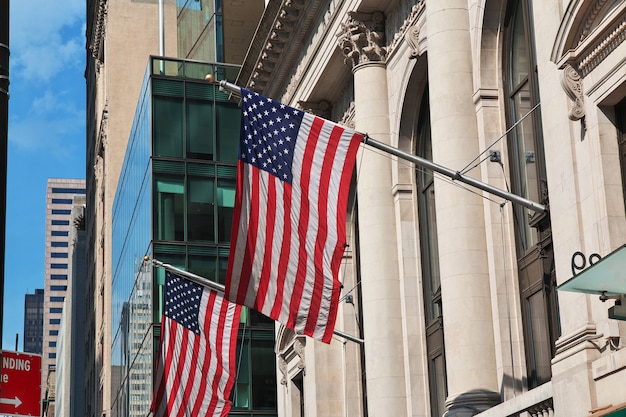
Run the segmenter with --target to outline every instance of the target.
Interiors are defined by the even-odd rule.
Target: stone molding
[[[583,78],[592,71],[610,55],[626,38],[626,3],[618,0],[597,0],[590,5],[583,3],[592,3],[579,0],[571,3],[566,12],[554,45],[551,59],[563,70],[568,64],[573,67]]]
[[[281,325],[276,340],[276,346],[275,351],[277,355],[278,367],[282,375],[280,381],[281,385],[287,385],[288,381],[297,373],[305,370],[305,354],[306,338]],[[295,373],[291,372],[292,369],[297,369]]]
[[[96,147],[95,145],[96,154],[101,156],[104,155],[105,150],[108,145],[108,101],[103,108],[100,123],[99,131],[96,138]]]
[[[409,59],[415,59],[420,55],[419,42],[420,28],[417,23],[419,19],[425,11],[425,0],[418,0],[418,2],[411,7],[411,10],[407,17],[394,35],[390,44],[387,48],[388,56],[392,55],[396,48],[401,44],[403,40],[407,42],[410,50],[409,55]]]
[[[552,361],[552,365],[553,365],[572,356],[577,353],[588,349],[597,350],[597,345],[593,342],[603,336],[597,333],[596,325],[593,323],[587,323],[587,324],[576,330],[566,335],[561,336],[555,343],[555,356]]]
[[[331,103],[326,100],[322,100],[318,102],[306,101],[298,101],[298,107],[304,111],[326,119],[331,119],[332,111],[332,107]]]
[[[584,100],[582,80],[579,74],[570,64],[566,65],[561,74],[561,85],[568,96],[573,103],[573,105],[569,113],[569,120],[576,121],[585,117]]]
[[[387,48],[385,47],[384,16],[382,12],[367,13],[357,12],[349,12],[347,22],[341,24],[342,30],[337,34],[339,46],[345,57],[344,62],[353,66],[370,62],[385,62],[387,53]]]
[[[96,16],[93,26],[93,31],[89,48],[91,55],[96,61],[96,70],[99,71],[102,62],[101,57],[101,46],[104,40],[106,29],[106,18],[108,10],[108,4],[107,0],[99,0],[98,2]]]
[[[266,88],[270,78],[274,75],[273,72],[279,63],[282,53],[290,42],[293,33],[297,30],[299,22],[302,17],[302,13],[306,6],[305,0],[285,0],[278,13],[264,45],[258,61],[247,85],[253,91],[261,92]]]
[[[595,68],[619,45],[626,40],[626,19],[609,31],[604,38],[597,42],[597,45],[587,54],[581,59],[578,65],[579,70],[585,75],[592,71]]]
[[[488,390],[474,390],[469,392],[463,393],[452,397],[448,397],[445,402],[445,410],[444,417],[466,417],[473,416],[491,408],[501,403],[501,397],[500,393]]]
[[[405,34],[405,39],[410,49],[409,59],[417,59],[419,55],[419,39],[420,29],[416,26],[411,26]]]
[[[579,28],[579,33],[577,37],[579,39],[579,43],[583,41],[589,34],[592,27],[598,15],[602,8],[606,4],[607,0],[596,0],[595,4],[588,10],[583,20],[586,23]]]
[[[353,99],[349,104],[348,108],[340,120],[339,123],[352,129],[356,128],[355,127],[354,116],[355,118],[355,104]]]

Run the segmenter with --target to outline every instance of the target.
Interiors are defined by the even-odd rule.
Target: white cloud
[[[61,2],[39,2],[35,5],[29,2],[19,1],[11,2],[11,14],[10,18],[11,32],[10,38],[11,56],[11,78],[18,77],[30,80],[48,81],[68,66],[84,65],[85,54],[84,49],[85,39],[84,35],[85,1],[73,0],[65,0]]]

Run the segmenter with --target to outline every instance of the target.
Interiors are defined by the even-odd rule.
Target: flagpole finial
[[[213,75],[212,74],[208,74],[205,76],[205,80],[211,83],[215,82],[215,79]]]
[[[148,257],[147,255],[143,257],[144,262],[148,262],[150,260],[149,255]]]

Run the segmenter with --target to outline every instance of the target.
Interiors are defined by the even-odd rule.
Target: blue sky
[[[29,2],[13,0],[10,5],[10,81],[6,235],[3,349],[15,350],[15,335],[19,333],[19,351],[23,349],[23,329],[24,295],[44,286],[46,188],[47,178],[85,178],[85,0],[64,0],[60,2],[38,2],[36,6]]]

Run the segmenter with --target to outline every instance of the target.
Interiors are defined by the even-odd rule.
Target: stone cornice
[[[310,30],[313,20],[317,15],[322,0],[283,0],[281,1],[270,1],[265,11],[255,37],[239,75],[237,83],[257,92],[267,95],[272,95],[272,91],[268,90],[270,84],[280,86],[287,85],[286,79],[297,58],[296,54],[290,53],[301,49],[305,37]]]
[[[626,3],[618,0],[596,0],[592,2],[586,2],[579,0],[571,3],[566,12],[554,45],[551,59],[563,70],[568,64],[584,77],[600,64],[613,50],[626,39]]]
[[[391,42],[387,47],[388,57],[393,55],[399,45],[404,41],[406,41],[409,47],[410,52],[409,59],[415,59],[419,56],[420,52],[419,42],[420,28],[418,25],[418,21],[425,12],[425,0],[419,0],[416,4],[412,5],[409,15],[404,19],[400,27],[395,33]]]
[[[95,19],[93,26],[93,31],[89,48],[91,55],[96,61],[99,65],[101,62],[100,55],[100,51],[103,40],[105,35],[106,23],[106,17],[108,8],[108,4],[107,0],[99,0],[97,5],[97,9]]]

